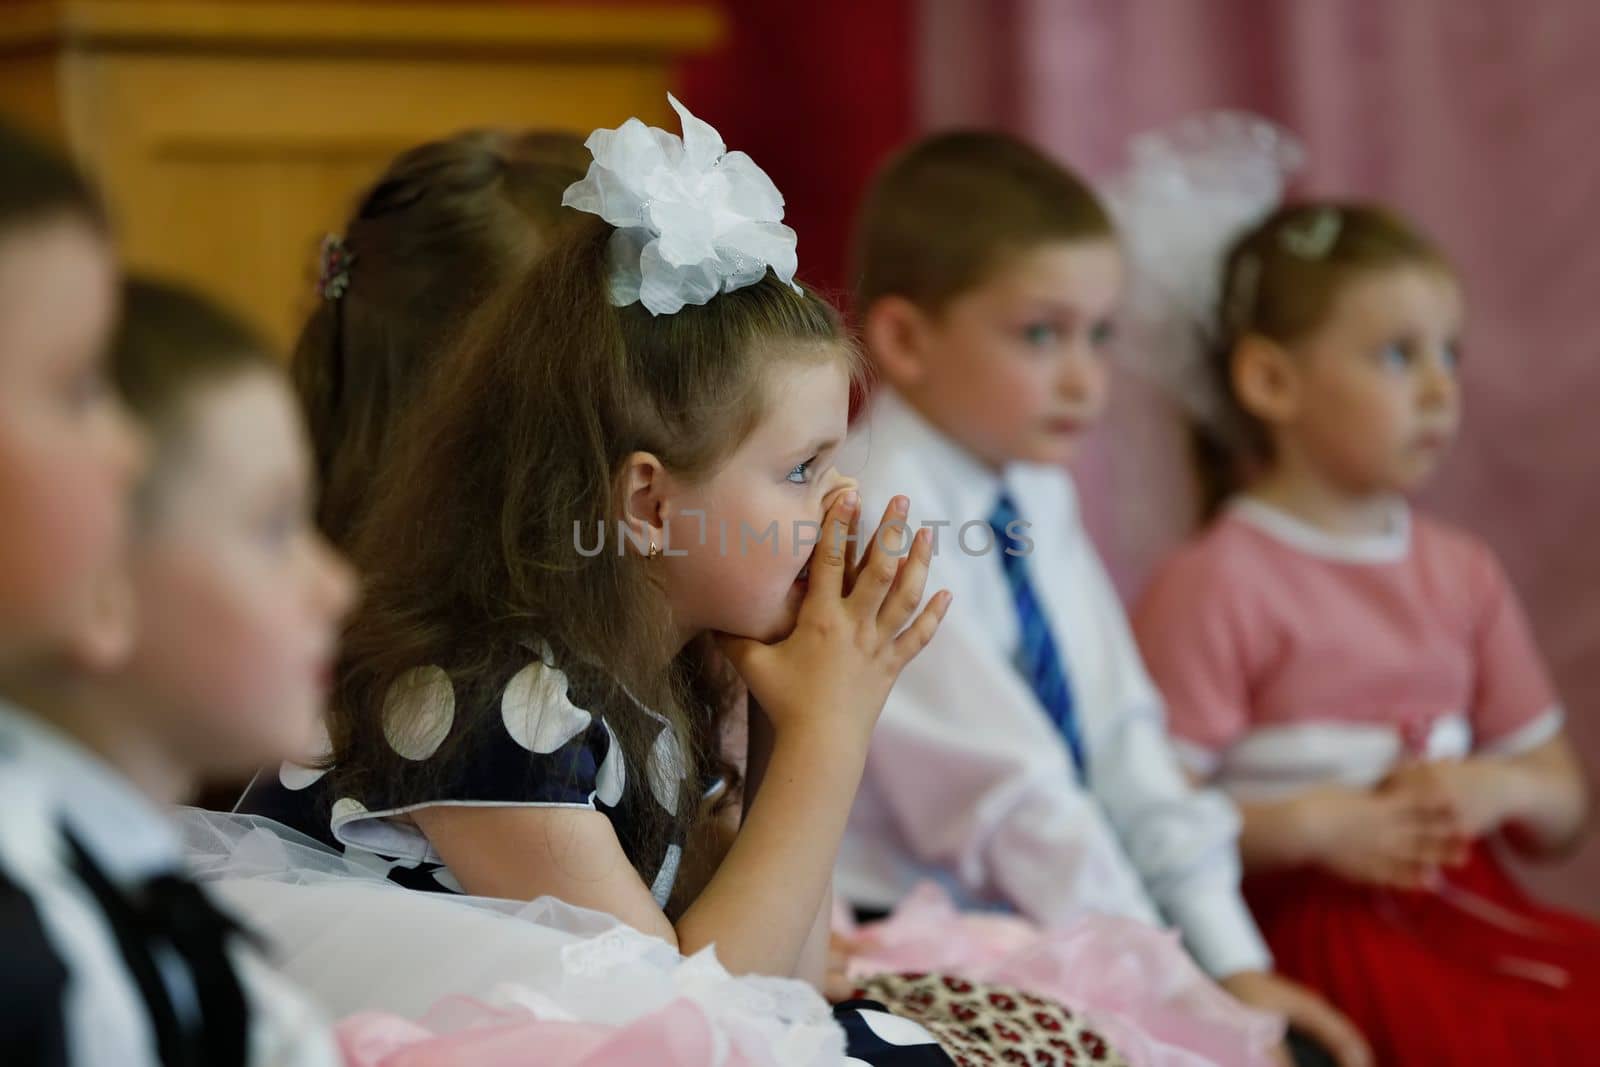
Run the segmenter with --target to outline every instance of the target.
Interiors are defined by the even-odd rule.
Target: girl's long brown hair
[[[574,546],[578,529],[590,546],[598,523],[615,530],[621,462],[634,451],[653,452],[674,474],[691,481],[711,474],[763,416],[763,370],[781,358],[856,359],[833,307],[809,290],[799,295],[774,277],[671,315],[654,316],[640,306],[613,307],[607,290],[609,225],[583,215],[570,233],[477,316],[394,435],[395,446],[371,487],[369,509],[355,532],[352,555],[370,584],[350,629],[331,719],[335,774],[351,786],[403,770],[380,721],[387,689],[408,669],[433,664],[449,672],[457,693],[458,728],[427,765],[427,773],[448,777],[471,731],[497,724],[499,688],[546,640],[584,698],[616,733],[631,769],[641,768],[660,725],[640,704],[666,720],[691,760],[687,782],[695,783],[711,757],[716,719],[726,708],[729,686],[713,669],[704,638],[682,649],[648,560],[613,548],[587,557]],[[637,840],[657,840],[675,828],[663,813],[658,825],[638,828]],[[697,797],[684,794],[677,811],[694,812]],[[632,774],[627,788],[642,788],[642,775]]]
[[[560,206],[563,190],[583,177],[590,158],[579,136],[563,132],[472,130],[413,148],[395,158],[360,199],[340,238],[348,265],[342,294],[320,299],[298,338],[292,365],[294,382],[309,424],[322,487],[318,516],[325,535],[344,546],[367,503],[369,485],[401,414],[472,313],[500,287],[522,272],[575,217]]]

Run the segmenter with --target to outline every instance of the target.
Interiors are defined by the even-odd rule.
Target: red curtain
[[[800,277],[843,302],[849,288],[847,261],[851,222],[866,183],[881,160],[912,133],[914,123],[915,5],[911,0],[813,0],[805,4],[780,4],[765,0],[723,0],[729,35],[716,53],[686,62],[678,80],[685,105],[720,131],[730,149],[746,151],[768,172],[786,198],[786,220],[799,234]]]

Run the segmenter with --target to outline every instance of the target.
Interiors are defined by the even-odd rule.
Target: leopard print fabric
[[[1011,988],[966,980],[949,975],[911,973],[876,975],[861,982],[854,996],[880,1001],[892,1011],[920,1023],[934,1036],[958,1067],[1002,1067],[1013,1064],[1034,1067],[1128,1067],[1127,1061],[1086,1020],[1058,1003]]]

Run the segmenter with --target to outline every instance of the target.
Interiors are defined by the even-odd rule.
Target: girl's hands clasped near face
[[[893,684],[904,667],[929,643],[946,614],[952,595],[943,590],[921,606],[933,546],[930,530],[921,530],[913,538],[904,522],[910,505],[903,496],[892,500],[865,554],[856,562],[850,549],[859,527],[859,495],[852,489],[837,495],[826,512],[821,539],[812,552],[806,594],[793,632],[773,645],[724,635],[719,644],[779,732],[814,729],[865,744]]]

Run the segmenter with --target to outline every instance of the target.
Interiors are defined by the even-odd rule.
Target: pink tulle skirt
[[[1013,987],[1053,1000],[1089,1019],[1135,1067],[1272,1067],[1272,1048],[1283,1038],[1282,1019],[1244,1007],[1201,972],[1183,949],[1176,934],[1123,918],[1092,914],[1060,929],[1045,930],[1010,914],[960,913],[941,889],[927,883],[916,890],[886,920],[857,926],[842,912],[835,915],[835,929],[850,946],[846,975],[857,980],[876,974],[933,971]]]
[[[343,1020],[335,1030],[347,1067],[523,1067],[536,1063],[557,1063],[572,1067],[632,1067],[645,1063],[661,1067],[697,1067],[718,1062],[725,1067],[752,1067],[739,1049],[725,1047],[705,1013],[691,1001],[679,1000],[622,1026],[540,1017],[538,1009],[525,1006],[494,1006],[464,997],[440,1003],[420,1023],[386,1013],[366,1013]]]

